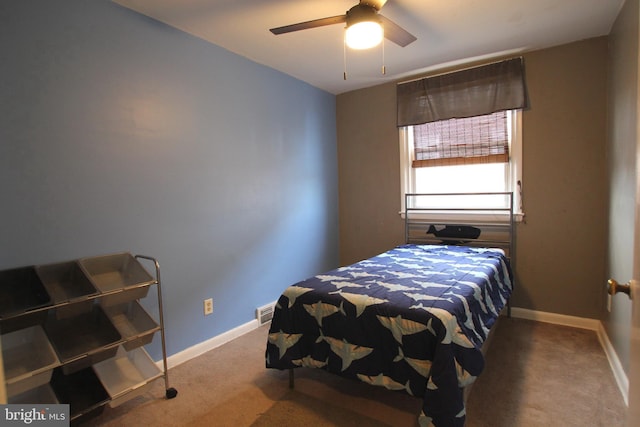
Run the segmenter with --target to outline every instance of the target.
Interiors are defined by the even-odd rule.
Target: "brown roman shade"
[[[505,110],[522,109],[528,105],[524,73],[524,62],[522,57],[511,59],[481,66],[398,84],[397,89],[397,126],[400,127],[456,118],[479,116]]]
[[[509,162],[509,144],[507,128],[507,111],[500,111],[492,114],[459,119],[450,119],[413,126],[414,152],[412,167],[420,167]]]

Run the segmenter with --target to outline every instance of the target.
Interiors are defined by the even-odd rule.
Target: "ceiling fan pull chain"
[[[345,36],[343,40],[343,80],[347,81],[347,74],[346,55],[347,57],[346,50],[346,30],[345,32]]]
[[[382,48],[382,75],[386,75],[385,58],[385,46],[384,35],[383,33]]]

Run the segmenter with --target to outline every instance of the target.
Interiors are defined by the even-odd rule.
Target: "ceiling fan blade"
[[[346,22],[346,15],[341,15],[337,16],[329,17],[293,24],[284,26],[270,29],[271,32],[276,35],[297,31],[335,24],[342,23]]]
[[[382,21],[384,29],[384,36],[391,41],[402,47],[404,47],[418,39],[407,31],[387,18],[381,15],[379,15]]]
[[[378,12],[384,6],[387,1],[388,0],[360,0],[360,4],[371,6],[377,10]]]

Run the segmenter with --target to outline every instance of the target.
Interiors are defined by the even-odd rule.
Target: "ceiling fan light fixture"
[[[345,38],[347,46],[351,48],[360,50],[372,48],[380,44],[383,38],[383,29],[379,22],[365,21],[363,22],[359,22],[347,27]]]
[[[369,5],[360,3],[347,11],[346,16],[347,28],[346,26],[345,41],[347,46],[353,49],[368,49],[380,44],[384,36],[380,18],[376,9]]]

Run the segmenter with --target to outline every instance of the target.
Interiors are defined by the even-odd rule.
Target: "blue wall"
[[[335,96],[107,1],[66,0],[52,1],[2,0],[0,10],[0,269],[127,251],[155,256],[161,265],[169,355],[254,319],[254,308],[275,300],[286,285],[338,265],[337,170]],[[214,299],[214,315],[204,317],[201,304],[208,296]],[[150,350],[156,359],[160,356],[158,338]],[[149,297],[145,303],[153,310],[155,304]]]

